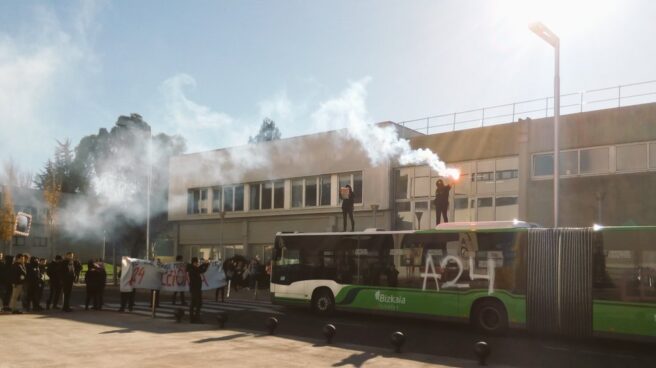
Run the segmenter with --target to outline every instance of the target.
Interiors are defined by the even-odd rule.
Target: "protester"
[[[3,302],[2,306],[3,306],[2,310],[6,312],[11,311],[9,306],[12,293],[12,268],[14,257],[10,255],[4,256],[4,271],[3,269],[4,277],[3,275],[4,282],[4,291],[1,296]]]
[[[127,307],[129,312],[132,312],[135,304],[136,289],[131,290],[133,291],[127,292],[122,292],[120,293],[121,303],[120,307],[119,312],[124,312],[126,307]]]
[[[27,270],[25,264],[25,258],[22,254],[18,254],[15,259],[14,263],[11,270],[12,294],[10,303],[9,307],[11,308],[13,314],[22,314],[22,312],[17,309],[17,305],[22,295],[23,291],[23,286],[26,280],[27,274]]]
[[[38,291],[38,296],[37,296],[39,303],[43,298],[44,291],[47,280],[48,282],[47,269],[47,260],[44,258],[40,258],[39,261],[39,269],[41,277],[41,278]]]
[[[343,226],[343,231],[346,232],[347,226],[347,215],[349,216],[351,223],[351,231],[354,232],[354,218],[353,214],[354,208],[354,196],[353,191],[350,185],[346,185],[345,188],[348,190],[346,194],[342,199]]]
[[[53,309],[58,309],[58,305],[60,297],[62,293],[62,272],[61,268],[63,264],[61,255],[56,255],[54,260],[48,264],[47,272],[49,279],[49,284],[50,290],[48,299],[46,303],[46,309],[50,309],[51,305]]]
[[[97,297],[98,304],[96,306],[96,310],[102,310],[104,303],[104,293],[107,281],[107,274],[103,260],[99,259],[97,263],[97,269],[99,272],[98,286]]]
[[[79,283],[79,279],[81,271],[82,271],[82,265],[78,259],[76,258],[78,257],[74,257],[73,263],[74,265],[75,278],[74,281],[75,283]]]
[[[60,270],[64,300],[62,310],[66,312],[72,312],[72,309],[70,307],[70,301],[73,284],[76,278],[76,270],[74,260],[74,254],[71,252],[67,252],[65,258],[65,259]]]
[[[26,288],[27,300],[27,310],[37,311],[41,311],[42,307],[40,306],[39,291],[42,286],[42,282],[43,282],[40,270],[38,257],[32,256],[29,261],[28,265],[26,266],[27,272],[26,282],[25,284]]]
[[[97,309],[98,301],[98,297],[97,295],[99,286],[98,286],[100,275],[93,260],[89,260],[87,264],[87,271],[85,276],[86,292],[85,310],[88,310],[90,302],[92,303],[92,309]]]
[[[451,185],[444,185],[442,178],[436,181],[435,199],[436,219],[436,225],[439,225],[441,221],[441,217],[443,217],[445,223],[448,223],[448,218],[447,214],[449,205],[449,193],[451,189]]]
[[[183,292],[179,292],[182,306],[183,305],[186,306],[187,304],[185,300],[185,293]],[[176,298],[178,294],[178,292],[173,292],[173,297],[172,304],[175,305],[176,303]],[[183,258],[181,255],[177,255],[179,256],[176,256],[176,262],[183,262]],[[176,277],[176,282],[178,281]]]
[[[192,263],[187,265],[187,269],[189,280],[189,289],[191,296],[191,301],[189,314],[191,323],[196,323],[200,322],[200,312],[202,304],[202,280],[201,275],[207,271],[210,262],[206,260],[203,264],[199,266],[199,261],[197,257],[192,257]]]
[[[0,252],[0,299],[2,299],[4,305],[5,297],[5,290],[7,286],[7,277],[5,269],[6,269],[4,253]]]

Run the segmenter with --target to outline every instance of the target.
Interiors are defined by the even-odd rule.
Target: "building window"
[[[292,180],[292,201],[291,206],[294,208],[298,208],[303,206],[303,179],[296,179]]]
[[[537,154],[533,156],[533,174],[535,177],[546,176],[552,176],[554,168],[553,167],[553,153],[547,153],[545,154]]]
[[[648,144],[634,144],[630,145],[616,146],[616,165],[617,171],[635,171],[646,170],[648,166]]]
[[[656,142],[652,143],[650,143],[649,148],[649,167],[652,169],[656,169]]]
[[[14,245],[17,246],[25,246],[26,244],[26,238],[24,237],[15,236],[13,237],[14,241]]]
[[[602,147],[600,148],[582,149],[580,152],[580,170],[581,174],[606,173],[609,171],[609,147]]]
[[[486,182],[493,181],[494,179],[494,172],[480,172],[473,175],[472,174],[471,180],[473,181],[482,182]]]
[[[518,177],[518,171],[519,170],[516,169],[512,170],[502,170],[496,171],[496,180],[499,181],[515,179],[519,178]]]
[[[259,210],[261,207],[260,199],[261,183],[252,183],[254,184],[250,184],[250,200],[249,209],[252,210]]]
[[[270,209],[272,208],[273,198],[273,183],[271,182],[266,182],[261,184],[262,188],[262,209]]]
[[[244,186],[245,185],[241,184],[239,185],[235,185],[234,188],[234,211],[243,211],[244,209]]]
[[[561,151],[559,158],[560,165],[559,168],[560,175],[577,175],[579,170],[578,166],[579,164],[578,150],[574,150],[572,151]]]
[[[234,209],[233,205],[234,193],[234,187],[230,186],[222,188],[224,189],[223,193],[224,203],[224,211],[228,212],[232,212]]]
[[[497,197],[496,200],[496,207],[505,206],[517,205],[518,203],[518,198],[513,196],[507,196],[505,197]]]
[[[284,180],[278,180],[280,181],[275,181],[273,184],[274,196],[274,208],[279,209],[284,208]]]
[[[461,198],[455,198],[454,201],[454,209],[458,210],[463,209],[467,209],[468,207],[468,198],[464,198],[460,197]]]
[[[212,189],[212,212],[214,213],[218,213],[222,211],[222,190],[220,187],[216,187]]]
[[[492,207],[493,205],[493,198],[491,197],[485,197],[481,198],[478,198],[477,201],[477,208]]]
[[[317,185],[318,177],[305,178],[305,207],[310,207],[317,206]]]
[[[188,203],[187,214],[197,214],[208,213],[207,193],[207,189],[189,189],[188,192]]]
[[[33,247],[47,247],[48,245],[48,238],[44,237],[35,237],[31,239],[31,243]]]
[[[331,175],[324,175],[320,177],[320,206],[330,206],[331,202]]]
[[[395,170],[395,199],[408,199],[408,190],[409,176],[407,173],[407,169],[403,169],[404,172],[402,174],[402,170]],[[340,187],[342,186],[340,178]]]

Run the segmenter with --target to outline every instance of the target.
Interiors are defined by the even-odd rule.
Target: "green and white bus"
[[[498,333],[512,327],[547,333],[556,333],[574,336],[613,335],[621,337],[656,339],[656,227],[606,227],[545,229],[523,222],[446,223],[432,230],[416,231],[372,231],[341,233],[278,233],[275,241],[271,281],[273,303],[309,306],[322,315],[337,310],[348,310],[465,321],[488,333]]]

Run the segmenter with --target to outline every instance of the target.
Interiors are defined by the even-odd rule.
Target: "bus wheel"
[[[474,326],[482,332],[490,334],[501,334],[506,332],[508,328],[508,318],[506,310],[502,303],[494,299],[488,299],[482,301],[475,306],[471,317]]]
[[[313,310],[317,313],[321,315],[329,315],[333,312],[335,307],[335,303],[334,298],[332,292],[328,289],[323,288],[314,292],[312,300],[312,304]]]

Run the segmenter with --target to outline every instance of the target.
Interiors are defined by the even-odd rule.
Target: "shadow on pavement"
[[[244,333],[239,333],[231,335],[230,335],[213,338],[209,338],[193,341],[193,343],[198,343],[196,344],[212,342],[223,341],[231,340],[243,337],[252,336],[252,335]]]

